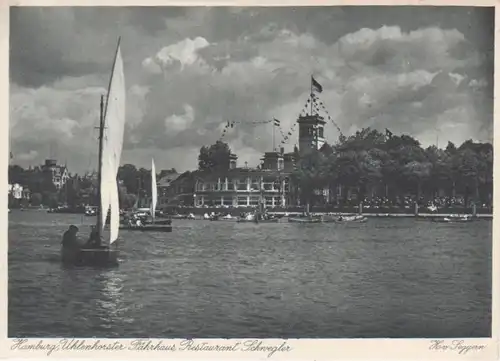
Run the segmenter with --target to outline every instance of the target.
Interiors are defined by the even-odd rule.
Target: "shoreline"
[[[451,214],[468,215],[472,215],[472,213],[420,213],[416,215],[412,213],[390,213],[386,212],[382,213],[364,212],[361,215],[357,212],[331,212],[320,211],[316,212],[311,212],[311,214],[318,215],[348,216],[356,215],[360,215],[371,218],[435,218],[433,217],[441,218],[450,216]],[[269,211],[268,213],[272,215],[283,216],[286,214],[293,217],[302,215],[304,212],[290,211],[292,212],[278,211]],[[489,213],[479,213],[474,217],[485,219],[493,219],[493,214]],[[15,208],[10,210],[25,211],[47,211],[46,209],[34,208],[15,209]],[[80,213],[54,213],[51,214],[80,214],[83,216],[86,214]],[[203,214],[198,211],[199,212],[191,212],[198,216]]]
[[[360,213],[338,212],[311,212],[311,214],[318,215],[350,216],[355,215],[361,215],[366,217],[375,218],[433,218],[435,217],[442,218],[450,216],[450,213],[421,213],[417,215],[409,213],[366,213],[358,214]],[[490,214],[477,214],[476,217],[481,218],[492,219],[494,215]],[[297,216],[303,213],[297,212],[288,212],[288,216]],[[269,214],[280,215],[284,216],[286,212],[268,212]],[[472,215],[467,213],[462,214],[465,215]]]

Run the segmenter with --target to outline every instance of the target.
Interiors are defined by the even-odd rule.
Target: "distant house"
[[[66,183],[69,178],[69,173],[66,166],[58,165],[56,160],[50,159],[45,160],[45,164],[41,167],[42,171],[45,175],[45,176],[49,177],[52,182],[57,189],[61,189]]]
[[[171,195],[170,188],[172,187],[172,183],[182,174],[175,172],[173,172],[166,175],[159,179],[157,183],[158,195],[158,208],[162,208],[169,204],[170,199],[169,194]]]
[[[8,197],[9,207],[17,207],[20,205],[29,203],[31,198],[31,193],[29,189],[20,185],[16,183],[14,184],[8,184]]]
[[[194,193],[197,171],[193,172],[188,171],[181,174],[177,173],[173,174],[169,174],[164,177],[158,182],[159,192],[159,207],[164,208],[167,206],[194,206]]]

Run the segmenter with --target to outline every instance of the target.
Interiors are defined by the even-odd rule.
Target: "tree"
[[[54,192],[50,192],[46,191],[42,193],[42,203],[46,206],[50,208],[56,208],[58,205],[58,198],[56,193]]]
[[[135,193],[140,195],[141,199],[143,199],[151,195],[152,183],[151,170],[148,170],[144,168],[140,168],[138,171],[139,187],[139,191]]]
[[[42,195],[39,193],[33,193],[31,196],[31,205],[34,206],[40,206],[42,203]]]
[[[434,198],[437,196],[440,189],[451,189],[453,184],[453,180],[452,178],[450,157],[447,152],[434,146],[430,146],[425,150],[426,156],[430,164],[430,173],[425,189]]]
[[[331,162],[331,173],[336,175],[337,180],[340,185],[347,189],[353,187],[359,199],[364,199],[368,186],[377,186],[383,177],[382,168],[383,161],[388,157],[384,150],[385,136],[376,130],[365,128],[351,136],[339,138],[339,142],[335,147],[336,156],[334,162]],[[346,200],[348,193],[344,191],[344,200]]]
[[[431,173],[431,163],[429,162],[410,161],[404,165],[403,170],[403,174],[409,184],[414,187],[417,200],[421,197],[422,184],[427,180]]]
[[[325,142],[321,148],[320,147],[320,152],[324,154],[326,156],[331,156],[334,152],[334,148],[326,142]]]
[[[73,176],[67,180],[67,182],[60,192],[64,192],[64,198],[69,207],[76,207],[81,205],[82,201],[82,195],[79,178],[77,176]]]
[[[8,179],[10,184],[16,184],[14,183],[23,184],[25,180],[25,172],[23,168],[17,165],[9,165],[8,170]]]
[[[137,169],[134,165],[130,164],[126,164],[119,167],[118,172],[118,177],[123,183],[126,188],[128,193],[137,194],[139,187],[139,173]]]
[[[319,151],[313,150],[302,155],[298,162],[296,163],[296,167],[291,176],[294,182],[298,185],[300,192],[300,197],[303,203],[308,203],[313,206],[315,199],[315,192],[318,190],[322,190],[328,183],[328,167],[327,165],[328,159],[324,154]]]
[[[210,171],[225,170],[229,169],[231,151],[228,144],[221,141],[217,141],[216,143],[208,147],[204,146],[200,149],[200,152],[198,157],[199,165],[199,170],[206,171]]]

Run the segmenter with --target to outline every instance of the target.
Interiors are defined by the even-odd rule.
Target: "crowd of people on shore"
[[[416,203],[420,207],[430,208],[428,210],[434,210],[449,208],[471,208],[475,202],[469,201],[467,205],[465,197],[435,197],[431,199],[426,199],[423,197],[418,198],[414,196],[405,196],[403,197],[395,197],[393,200],[386,197],[378,197],[364,198],[363,203],[363,208],[368,209],[372,208],[376,209],[379,208],[412,209]],[[484,203],[475,204],[477,208],[490,208],[492,204]],[[358,206],[359,201],[350,200],[346,205],[356,207]],[[343,206],[339,204],[335,204],[338,206]]]
[[[333,201],[328,203],[315,203],[310,205],[317,209],[323,209],[326,211],[349,211],[359,209],[359,204],[362,203],[363,209],[367,211],[370,210],[379,210],[401,212],[413,212],[416,203],[420,209],[432,212],[449,209],[472,208],[474,203],[477,209],[482,209],[492,212],[492,201],[479,203],[472,201],[466,203],[466,199],[460,196],[454,197],[444,197],[438,196],[430,199],[422,197],[418,198],[415,196],[403,196],[394,198],[382,197],[365,197],[362,202],[354,198]],[[228,205],[214,205],[212,206],[206,205],[200,208],[207,209],[228,209],[226,210],[242,208]],[[294,206],[282,207],[278,206],[274,207],[265,207],[267,208],[277,210],[291,211],[297,208],[302,208],[299,206]],[[175,206],[181,212],[186,209],[193,209],[193,206],[184,205]],[[250,206],[245,208],[256,208],[259,206]]]

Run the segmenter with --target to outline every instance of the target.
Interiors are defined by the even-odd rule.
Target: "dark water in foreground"
[[[482,220],[472,224],[438,224],[410,219],[370,219],[366,224],[244,224],[202,221],[174,221],[173,233],[120,233],[123,240],[120,268],[110,270],[82,269],[64,270],[59,263],[59,237],[70,223],[81,224],[83,218],[78,215],[49,214],[37,211],[23,212],[13,211],[9,215],[9,294],[8,337],[180,337],[286,337],[290,338],[383,337],[489,337],[491,333],[491,221]],[[95,220],[86,218],[87,224]]]

